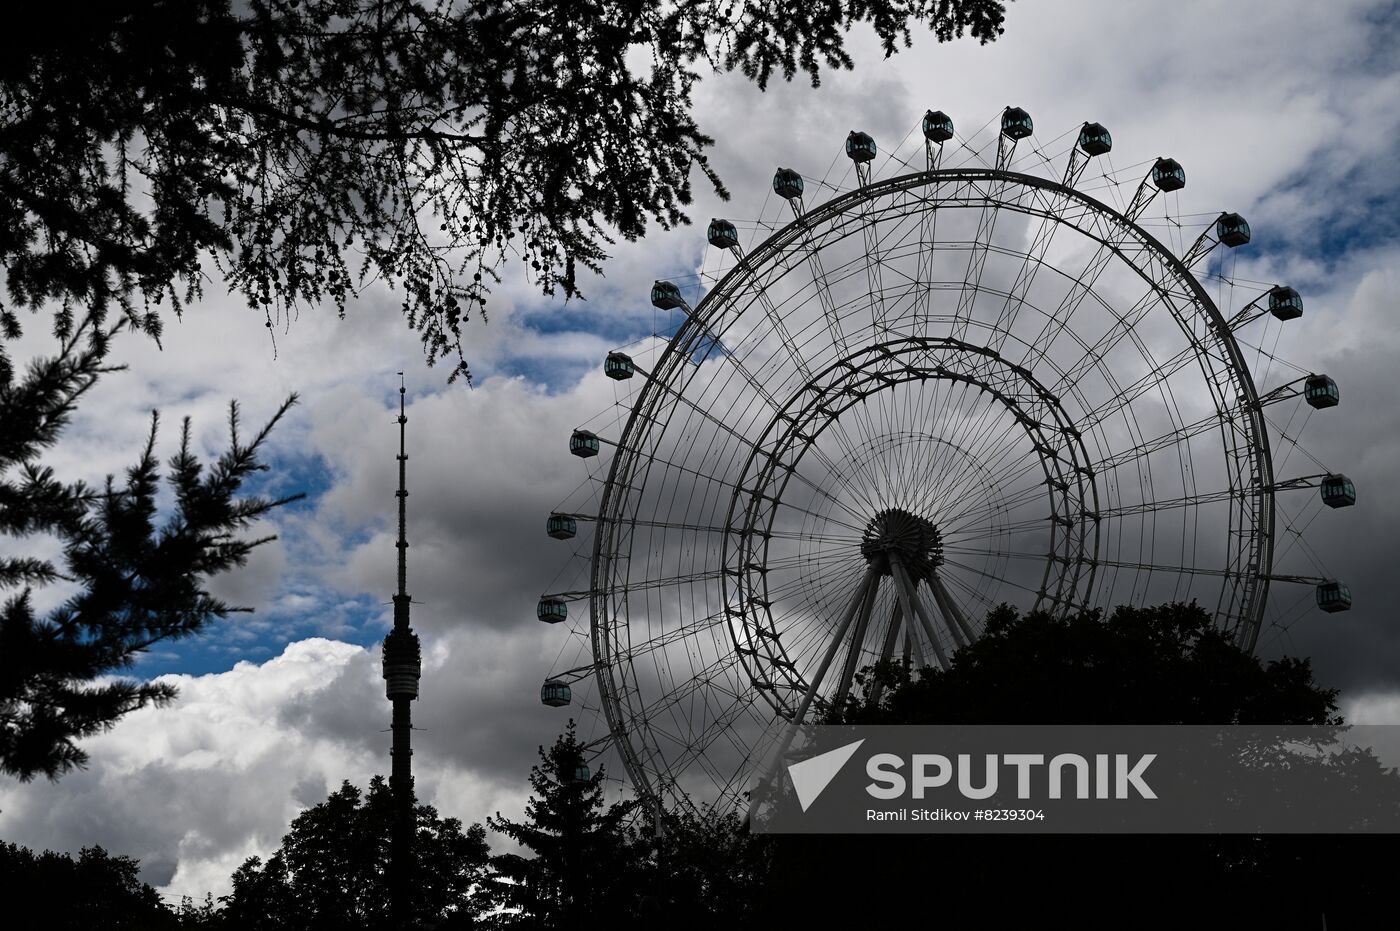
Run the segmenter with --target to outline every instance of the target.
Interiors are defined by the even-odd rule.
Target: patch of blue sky
[[[1353,168],[1341,176],[1319,177],[1306,170],[1287,178],[1271,192],[1285,203],[1325,204],[1327,209],[1311,211],[1309,216],[1296,222],[1281,222],[1276,214],[1262,221],[1251,223],[1251,241],[1232,253],[1229,249],[1217,248],[1208,261],[1207,273],[1230,277],[1239,260],[1282,268],[1312,269],[1280,282],[1302,290],[1305,296],[1310,287],[1331,277],[1338,263],[1360,251],[1387,247],[1400,239],[1400,182],[1381,173]]]
[[[627,347],[654,336],[670,340],[686,320],[684,313],[678,310],[661,310],[647,306],[638,306],[614,313],[587,310],[566,312],[558,308],[527,312],[517,319],[524,329],[543,336],[564,336],[575,334],[597,339],[605,346],[626,351]],[[542,386],[550,393],[560,393],[570,390],[589,371],[602,365],[606,352],[600,351],[596,359],[559,357],[542,350],[538,352],[514,354],[500,364],[497,370],[510,377],[522,377],[531,383]],[[693,299],[698,303],[698,293]]]
[[[270,465],[269,469],[250,477],[243,487],[243,494],[271,497],[286,497],[302,493],[305,497],[284,506],[288,513],[302,513],[312,511],[320,498],[335,484],[336,476],[328,461],[319,452],[308,452],[289,445],[265,453],[263,459]]]
[[[227,671],[241,661],[262,662],[281,653],[289,643],[313,637],[323,637],[369,647],[381,641],[391,622],[391,610],[381,600],[369,595],[350,596],[324,589],[301,588],[284,592],[252,613],[238,613],[216,620],[198,634],[181,640],[163,641],[139,657],[129,674],[142,680],[169,673],[197,675]]]
[[[565,394],[575,386],[589,370],[602,364],[602,360],[557,359],[544,356],[514,356],[499,367],[500,373],[509,377],[520,377],[530,384],[543,387],[549,395]]]
[[[523,327],[533,332],[545,335],[564,333],[584,333],[621,344],[637,338],[639,334],[649,328],[651,308],[640,304],[623,308],[611,307],[595,302],[584,304],[573,304],[535,309],[519,314],[517,318]]]

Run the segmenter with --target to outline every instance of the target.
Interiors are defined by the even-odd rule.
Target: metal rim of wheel
[[[597,510],[551,514],[550,533],[563,521],[592,524],[588,587],[541,598],[540,619],[559,620],[572,600],[588,602],[590,662],[550,677],[547,687],[593,680],[610,735],[638,795],[663,804],[741,806],[753,778],[795,724],[855,691],[862,667],[892,657],[944,668],[999,604],[1058,613],[1196,599],[1242,647],[1255,649],[1272,580],[1314,585],[1320,607],[1334,579],[1275,573],[1276,491],[1320,487],[1326,504],[1353,503],[1327,494],[1331,472],[1276,481],[1266,410],[1285,403],[1321,408],[1311,372],[1260,394],[1236,334],[1259,321],[1288,320],[1302,301],[1285,285],[1268,286],[1226,318],[1192,270],[1215,254],[1248,241],[1248,225],[1236,214],[1221,214],[1178,256],[1143,227],[1147,205],[1185,182],[1180,165],[1160,158],[1116,209],[1076,187],[1092,160],[1112,147],[1106,129],[1085,123],[1057,180],[1013,170],[1017,141],[1030,135],[1028,114],[1006,108],[993,164],[942,167],[951,120],[925,117],[925,170],[873,181],[874,140],[856,132],[847,141],[858,187],[807,211],[801,176],[780,168],[773,189],[791,204],[793,219],[746,254],[732,223],[712,222],[709,239],[730,264],[694,308],[671,282],[657,282],[652,303],[684,316],[649,369],[622,353],[610,353],[606,372],[618,381],[638,377],[620,433],[576,431],[569,447],[578,456],[612,453],[597,469]]]

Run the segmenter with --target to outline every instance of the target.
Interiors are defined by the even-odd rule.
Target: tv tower
[[[405,411],[405,389],[400,371],[400,432],[398,505],[397,592],[393,597],[394,627],[385,639],[382,654],[382,670],[387,697],[392,704],[391,788],[395,810],[391,842],[389,876],[392,920],[395,928],[407,928],[412,882],[411,870],[413,837],[415,833],[411,765],[411,721],[410,702],[417,698],[421,667],[420,640],[409,625],[410,597],[406,589],[406,497],[406,463],[405,436],[407,419]]]

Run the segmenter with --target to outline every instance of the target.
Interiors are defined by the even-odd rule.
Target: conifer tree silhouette
[[[238,496],[246,481],[267,467],[258,459],[269,432],[297,399],[290,396],[251,441],[240,436],[238,404],[229,407],[230,447],[207,468],[192,452],[189,419],[182,425],[179,451],[170,459],[165,477],[174,495],[173,513],[160,522],[157,505],[162,475],[154,452],[158,419],[154,413],[146,445],[121,482],[110,476],[100,489],[62,480],[38,461],[40,453],[57,441],[80,399],[102,375],[114,370],[102,363],[108,332],[85,346],[89,324],[76,328],[56,357],[34,361],[25,377],[0,386],[0,534],[19,540],[46,533],[63,543],[62,565],[34,556],[0,557],[0,591],[10,592],[0,608],[0,771],[27,781],[40,773],[54,779],[87,761],[76,741],[111,727],[121,716],[147,705],[169,703],[177,692],[169,683],[93,680],[129,669],[138,654],[158,643],[188,637],[216,618],[247,610],[212,597],[205,587],[208,578],[245,563],[251,550],[275,537],[242,538],[238,534],[273,509],[301,497]],[[44,616],[35,612],[31,589],[63,581],[77,591]]]
[[[540,762],[531,769],[530,782],[533,790],[524,821],[512,821],[497,814],[487,824],[533,854],[504,853],[493,859],[500,895],[509,914],[507,921],[511,927],[547,929],[591,927],[604,915],[612,924],[636,921],[651,869],[648,844],[636,827],[628,825],[636,813],[637,801],[631,800],[605,805],[603,795],[604,773],[587,771],[573,720],[548,751],[540,747]]]

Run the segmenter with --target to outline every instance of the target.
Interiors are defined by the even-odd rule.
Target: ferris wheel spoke
[[[767,321],[779,338],[780,346],[785,348],[804,382],[810,381],[812,377],[810,366],[801,350],[802,345],[792,335],[769,294],[768,290],[780,276],[778,272],[786,270],[776,266],[768,275],[760,279],[750,279],[751,286],[745,293],[758,303],[763,310]],[[740,311],[734,315],[737,319],[742,313],[734,299],[725,304]],[[742,261],[742,249],[739,254]]]
[[[792,478],[830,502],[855,520],[859,521],[864,519],[864,515],[849,503],[843,500],[823,485],[818,483],[800,471],[794,469],[789,473]],[[854,530],[858,525],[843,523],[842,525]],[[785,505],[785,501],[779,500],[779,506]]]
[[[825,319],[831,342],[840,357],[848,353],[846,338],[842,330],[837,309],[831,294],[826,273],[811,233],[809,229],[804,231],[799,241],[799,246],[816,289],[818,300]],[[800,209],[794,200],[794,214]],[[801,217],[799,213],[796,218],[801,222]]]
[[[1026,437],[1016,436],[1010,438],[1002,448],[992,451],[996,454],[978,463],[983,480],[982,488],[987,492],[987,505],[992,506],[1006,501],[1007,489],[1015,489],[1014,494],[1038,497],[1045,493],[1046,479],[1046,462],[1040,455],[1026,455]],[[963,495],[963,508],[953,511],[956,516],[979,503],[976,499]],[[992,489],[998,489],[996,496],[991,494]],[[1033,482],[1028,481],[1032,475],[1036,476]]]
[[[1176,428],[1171,431],[1139,442],[1118,451],[1098,461],[1095,466],[1101,474],[1120,469],[1141,459],[1163,451],[1185,446],[1191,439],[1221,429],[1221,415],[1216,414]]]
[[[666,531],[726,535],[734,532],[733,528],[721,525],[693,524],[684,522],[635,518],[627,518],[615,520],[604,520],[605,523],[612,523],[630,528],[654,529]],[[830,544],[837,546],[848,546],[859,543],[860,535],[854,527],[849,535],[832,535],[810,532],[771,529],[764,532],[764,536],[774,539]],[[597,516],[565,512],[552,512],[552,516],[562,516],[584,521],[595,521]]]
[[[1035,501],[1045,497],[1044,482],[1033,485],[1028,485],[1013,493],[993,500],[965,499],[963,507],[949,511],[942,521],[947,537],[963,534],[970,526],[984,519],[1000,514],[1010,514]],[[1013,530],[1028,529],[1029,523],[1007,525]],[[1027,468],[1033,471],[1037,464],[1033,463]],[[1038,520],[1046,520],[1045,515]]]
[[[972,522],[1000,514],[1009,514],[1031,503],[1045,498],[1049,489],[1044,477],[1043,465],[1038,458],[1026,457],[1026,462],[1009,464],[1008,469],[1014,466],[1018,471],[1011,473],[1004,469],[1002,475],[993,475],[985,480],[984,488],[989,490],[981,495],[965,495],[944,505],[940,512],[943,525],[952,533]]]
[[[865,202],[860,213],[862,233],[865,244],[864,255],[868,294],[870,298],[872,319],[877,333],[882,333],[886,331],[884,293],[879,257],[881,245],[869,204]]]
[[[926,194],[922,199],[925,207],[920,212],[922,225],[916,275],[919,288],[914,309],[913,327],[917,333],[923,331],[928,325],[929,305],[933,291],[930,285],[934,275],[936,254],[938,210],[930,202]]]
[[[806,447],[806,454],[810,454],[826,471],[835,480],[863,505],[867,507],[873,507],[873,503],[864,491],[859,488],[851,477],[845,474],[837,463],[831,460],[830,456],[822,450],[817,444],[813,443]]]
[[[997,536],[1003,536],[1044,529],[1052,519],[1051,514],[1044,510],[1019,507],[1005,513],[995,510],[988,510],[985,518],[989,520],[1000,515],[1003,522],[987,524],[982,523],[982,515],[974,515],[963,517],[956,523],[949,526],[945,534],[945,542],[957,541],[970,542]],[[1012,521],[1005,519],[1013,514],[1030,510],[1035,516]]]
[[[973,439],[977,439],[987,428],[986,422],[991,413],[991,404],[980,395],[974,401],[970,414],[951,430],[945,430],[943,436],[947,443],[941,450],[939,467],[943,467],[956,450],[963,453],[972,461],[976,461],[976,455],[969,450]],[[969,390],[973,387],[970,382],[960,381],[956,385],[956,389],[959,393],[956,403],[950,396],[947,400],[947,405],[956,411],[970,411],[967,402]],[[974,407],[978,404],[982,405],[980,413]]]
[[[1000,211],[995,204],[999,201],[1002,184],[999,180],[987,180],[989,190],[979,213],[977,229],[972,242],[966,269],[954,316],[951,332],[953,338],[960,341],[965,338],[973,307],[979,290],[995,224]]]
[[[848,474],[815,443],[809,443],[804,448],[803,457],[810,455],[836,483],[848,493],[857,503],[868,509],[873,509],[875,505],[868,491],[859,485],[854,477]],[[798,468],[795,468],[792,474],[810,487],[822,487]],[[846,511],[859,520],[861,513],[847,507]]]
[[[1144,356],[1151,366],[1148,372],[1126,387],[1118,388],[1110,399],[1103,404],[1085,413],[1084,422],[1088,428],[1100,425],[1111,416],[1126,409],[1131,409],[1132,404],[1152,389],[1165,387],[1172,377],[1197,361],[1197,357],[1191,346],[1179,351],[1169,359],[1159,362],[1149,356]]]
[[[1092,253],[1070,290],[1051,313],[1037,335],[1032,339],[1018,364],[1025,365],[1034,358],[1047,357],[1057,337],[1068,330],[1070,321],[1087,296],[1093,293],[1094,286],[1129,235],[1128,227],[1112,223],[1109,227],[1109,234],[1100,241],[1096,239]]]
[[[1076,383],[1094,369],[1103,367],[1106,354],[1116,347],[1125,339],[1132,338],[1136,341],[1136,327],[1146,319],[1153,309],[1161,305],[1161,295],[1155,290],[1149,290],[1123,314],[1113,314],[1113,322],[1105,333],[1101,334],[1088,348],[1081,359],[1061,374],[1058,381],[1049,389],[1054,393]],[[1142,344],[1138,341],[1138,347],[1142,350]]]
[[[689,638],[712,632],[714,628],[727,623],[727,615],[722,611],[691,620],[671,629],[666,629],[650,634],[640,645],[629,645],[624,652],[631,658],[639,658],[664,649],[673,644]]]
[[[940,574],[938,577],[941,587],[950,599],[955,599],[954,588],[964,593],[966,600],[976,605],[979,613],[984,615],[994,607],[993,600],[979,590],[953,574]],[[967,608],[961,606],[961,602],[953,602],[960,605],[959,609],[966,616]]]
[[[1245,489],[1236,489],[1198,493],[1187,496],[1147,501],[1105,509],[1098,512],[1100,519],[1110,519],[1197,507],[1224,502],[1245,497],[1249,492]]]
[[[979,440],[982,447],[963,452],[967,460],[977,468],[983,477],[985,490],[989,490],[1007,486],[1026,473],[1035,472],[1038,465],[1043,471],[1043,464],[1038,455],[1007,459],[1026,444],[1026,438],[1024,434],[1006,433],[999,435],[990,429]],[[938,502],[940,509],[952,507],[951,501]],[[990,447],[991,441],[1001,441],[1000,447]],[[948,497],[953,497],[953,489],[948,489]],[[970,476],[965,476],[965,480],[970,480]],[[970,504],[966,497],[962,500]]]
[[[821,435],[830,436],[832,441],[839,447],[854,471],[846,479],[853,484],[858,484],[866,490],[862,497],[868,507],[874,507],[874,500],[871,496],[877,493],[880,483],[878,475],[872,470],[871,464],[863,461],[859,452],[869,440],[869,431],[861,429],[862,438],[859,443],[848,433],[845,425],[837,418],[823,424]],[[853,418],[858,428],[862,427],[858,413]],[[833,471],[842,474],[839,465],[832,463]],[[861,405],[855,405],[849,410],[859,410]],[[814,442],[807,448],[812,449],[817,448]],[[862,515],[852,514],[862,520]]]
[[[1034,236],[997,316],[988,345],[993,351],[1000,351],[1006,336],[1010,332],[1020,308],[1024,303],[1047,254],[1055,233],[1061,225],[1060,218],[1069,202],[1063,200],[1058,202],[1058,209],[1052,208],[1051,212],[1041,217]]]
[[[1050,553],[1043,552],[1032,552],[1008,549],[991,549],[961,546],[944,546],[945,555],[954,555],[964,557],[991,557],[1015,559],[1042,562],[1052,557]]]
[[[1027,594],[1039,596],[1039,592],[1020,583],[986,571],[963,561],[950,559],[945,556],[945,565],[952,566],[965,573],[971,573],[994,582],[1012,586]]]
[[[736,491],[748,493],[753,490],[742,488],[736,483],[705,472],[675,462],[665,458],[658,453],[653,453],[649,458],[651,462],[683,474]],[[819,520],[829,521],[844,527],[856,533],[863,533],[863,527],[844,522],[829,514],[822,514],[784,500],[778,500],[777,505],[808,515]],[[834,497],[828,492],[815,485],[811,486],[844,510],[849,510],[847,505]],[[853,516],[860,517],[855,512],[851,512]]]
[[[1181,565],[1144,561],[1096,559],[1095,564],[1100,567],[1152,572],[1167,572],[1192,576],[1216,577],[1230,579],[1240,577],[1242,573],[1236,570]]]

